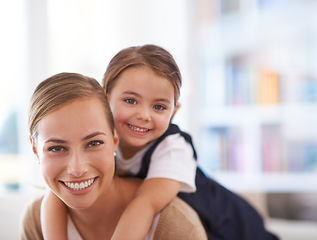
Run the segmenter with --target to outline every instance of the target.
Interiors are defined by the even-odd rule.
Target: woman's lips
[[[62,183],[69,189],[77,191],[83,190],[89,188],[94,182],[96,178],[92,178],[90,179],[79,181],[59,181]]]

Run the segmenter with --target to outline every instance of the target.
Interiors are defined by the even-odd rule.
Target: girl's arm
[[[136,195],[132,201],[127,207],[121,217],[111,240],[131,239],[138,240],[144,240],[151,226],[153,220],[156,215],[169,203],[175,198],[179,191],[181,183],[174,180],[161,178],[152,178],[144,181],[139,188]]]
[[[50,190],[44,197],[41,206],[41,224],[42,228],[43,236],[45,240],[52,240],[56,239],[63,240],[67,240],[67,210],[65,204],[53,193]]]

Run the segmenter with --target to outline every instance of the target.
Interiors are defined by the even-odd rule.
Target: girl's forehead
[[[118,82],[118,86],[124,86],[124,85],[128,86],[132,88],[136,85],[139,87],[145,86],[143,87],[151,88],[151,86],[154,86],[158,88],[165,87],[171,88],[173,89],[174,87],[170,80],[164,76],[158,74],[148,67],[144,68],[145,67],[137,67],[139,68],[133,67],[135,68],[126,69],[120,76],[117,80]]]
[[[125,79],[126,81],[125,83],[133,82],[141,78],[144,79],[146,79],[154,81],[167,81],[171,82],[171,80],[167,77],[162,74],[160,74],[148,66],[134,66],[126,69],[121,72],[117,79],[119,82],[121,79]]]
[[[130,91],[134,90],[136,92],[150,93],[152,91],[156,96],[162,94],[172,98],[175,105],[177,100],[177,91],[174,84],[172,80],[166,76],[158,73],[148,66],[138,65],[140,66],[134,66],[127,68],[120,73],[120,75],[116,78],[114,83],[111,89],[110,94],[114,91],[118,93],[119,90],[121,92],[126,91]]]

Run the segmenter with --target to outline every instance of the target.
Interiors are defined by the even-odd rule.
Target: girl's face
[[[44,117],[38,124],[38,136],[36,140],[31,139],[33,150],[39,159],[42,172],[45,181],[50,189],[71,208],[83,209],[93,205],[102,194],[107,192],[114,175],[114,152],[117,146],[118,141],[118,137],[112,133],[107,121],[101,102],[95,97],[92,97],[70,102]]]
[[[174,103],[174,88],[171,82],[167,79],[157,74],[148,67],[132,67],[123,71],[116,80],[115,84],[108,96],[109,103],[114,116],[115,126],[120,139],[120,148],[125,156],[131,156],[145,145],[161,136],[167,130],[172,116],[176,110]]]

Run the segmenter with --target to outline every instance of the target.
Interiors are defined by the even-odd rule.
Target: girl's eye
[[[128,98],[124,100],[126,103],[131,104],[136,104],[136,101],[135,100],[131,98]]]
[[[97,140],[93,140],[95,141],[91,141],[89,142],[87,147],[95,147],[100,145],[103,144],[103,141]]]
[[[68,150],[62,146],[51,146],[53,147],[49,147],[48,150],[50,152],[60,152]]]
[[[160,105],[154,105],[154,107],[153,108],[160,111],[165,110],[166,110],[166,107],[162,105],[158,104]]]

